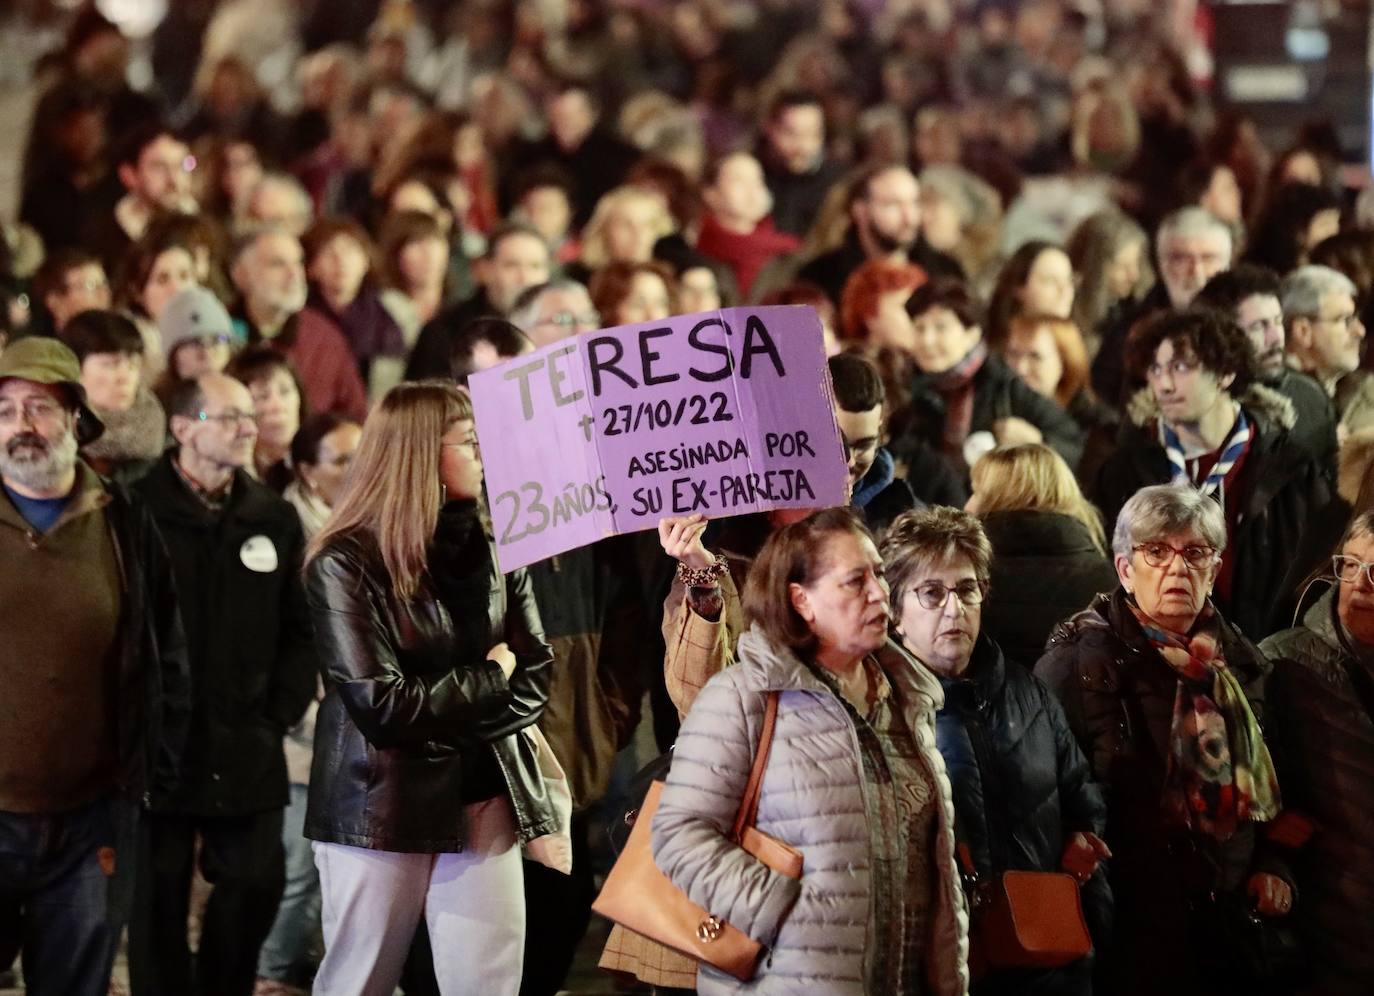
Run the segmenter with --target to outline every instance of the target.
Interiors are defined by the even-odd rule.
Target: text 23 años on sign
[[[592,484],[568,482],[561,492],[546,497],[544,486],[538,482],[530,481],[521,485],[518,490],[507,490],[496,495],[492,501],[493,526],[500,530],[500,543],[509,544],[541,533],[547,529],[595,511],[616,511],[617,507],[605,487],[605,479],[602,475]],[[503,529],[501,523],[504,510],[508,505],[511,511]]]

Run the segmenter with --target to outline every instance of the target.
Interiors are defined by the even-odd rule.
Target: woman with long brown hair
[[[307,548],[307,590],[327,683],[318,718],[305,835],[313,840],[321,882],[326,953],[315,982],[315,993],[392,993],[422,915],[427,924],[438,982],[443,993],[511,994],[519,990],[524,940],[524,897],[519,843],[552,834],[560,824],[539,767],[532,727],[546,705],[551,659],[525,572],[501,576],[479,504],[482,476],[469,399],[451,384],[423,382],[397,385],[371,414],[333,515]]]

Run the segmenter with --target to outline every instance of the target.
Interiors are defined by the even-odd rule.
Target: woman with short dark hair
[[[100,438],[82,448],[80,456],[100,474],[128,485],[142,477],[156,462],[165,448],[167,431],[166,416],[161,404],[143,381],[144,338],[132,321],[116,312],[92,310],[77,314],[66,323],[60,338],[74,351],[81,365],[81,381],[90,405],[106,428]]]
[[[1055,402],[1034,392],[998,356],[990,354],[982,336],[982,307],[963,281],[938,277],[917,288],[905,305],[913,325],[913,345],[911,351],[917,369],[907,410],[892,417],[892,433],[899,456],[913,447],[901,437],[908,435],[939,450],[963,476],[982,453],[994,446],[1025,442],[1044,442],[1055,448],[1071,466],[1076,466],[1084,444],[1080,428]]]

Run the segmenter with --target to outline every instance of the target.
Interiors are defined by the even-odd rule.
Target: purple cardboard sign
[[[655,528],[662,517],[699,512],[714,517],[780,508],[830,507],[846,502],[847,468],[835,416],[819,318],[809,307],[772,306],[725,309],[588,333],[547,346],[470,377],[470,385],[500,564],[507,572],[613,534]]]

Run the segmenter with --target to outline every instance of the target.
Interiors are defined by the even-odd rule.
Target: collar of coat
[[[162,458],[149,472],[137,489],[158,517],[165,516],[189,524],[209,526],[203,504],[180,480],[173,464],[177,451],[174,447],[166,451]],[[243,523],[269,523],[280,519],[280,507],[286,503],[267,487],[251,477],[242,469],[235,469],[222,511],[213,522],[234,520]]]
[[[791,648],[778,646],[769,639],[759,626],[755,624],[739,638],[737,657],[741,663],[740,677],[746,685],[760,692],[777,691],[805,691],[830,695],[830,690],[810,671]],[[931,673],[921,666],[897,643],[890,638],[876,654],[879,664],[889,679],[925,701],[925,709],[932,713],[943,707],[944,695],[939,682]]]
[[[965,713],[980,711],[999,696],[1006,681],[1006,666],[1004,656],[999,646],[986,632],[980,632],[971,654],[968,669],[958,678],[937,676],[946,696],[946,708]]]
[[[1291,430],[1297,421],[1296,411],[1291,400],[1279,392],[1256,381],[1251,384],[1241,396],[1236,399],[1248,414],[1283,430]],[[1151,389],[1145,386],[1136,391],[1129,400],[1126,409],[1130,422],[1139,428],[1146,428],[1160,417],[1161,411]]]
[[[1097,595],[1087,608],[1055,626],[1048,640],[1049,647],[1059,643],[1093,645],[1104,652],[1103,661],[1112,661],[1127,672],[1120,676],[1122,683],[1127,684],[1138,678],[1154,678],[1172,688],[1174,674],[1158,655],[1127,604],[1125,590],[1119,587],[1114,592]],[[1224,658],[1243,686],[1272,669],[1268,661],[1218,611],[1217,615]],[[1133,658],[1146,655],[1157,661],[1159,668],[1130,668],[1121,652]]]

